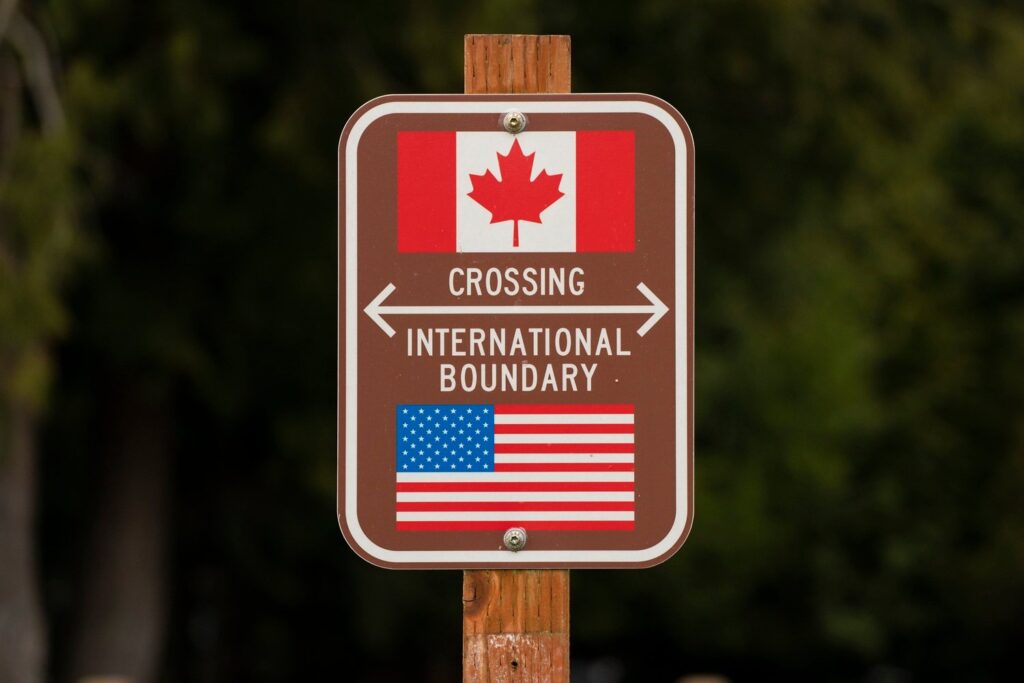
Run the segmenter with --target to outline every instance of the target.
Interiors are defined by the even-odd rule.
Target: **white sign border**
[[[351,128],[345,145],[345,320],[345,501],[344,520],[353,542],[367,555],[390,565],[434,564],[454,567],[469,566],[591,564],[642,564],[658,558],[671,550],[688,529],[690,518],[688,450],[688,344],[678,342],[687,340],[688,300],[687,264],[688,160],[687,137],[676,118],[666,110],[672,105],[659,106],[650,101],[626,99],[614,100],[432,100],[427,96],[412,96],[407,100],[395,100],[386,95],[381,103],[367,109],[349,124]],[[670,530],[662,540],[648,548],[636,550],[525,550],[515,553],[504,550],[393,550],[377,545],[364,532],[358,520],[357,491],[358,342],[357,327],[361,310],[357,300],[357,216],[357,166],[359,141],[369,126],[382,117],[394,114],[494,114],[496,118],[510,109],[536,113],[634,113],[650,116],[666,128],[675,146],[675,232],[676,252],[674,312],[676,345],[676,517]],[[336,438],[336,451],[341,439],[339,423]],[[342,323],[339,315],[339,338]]]

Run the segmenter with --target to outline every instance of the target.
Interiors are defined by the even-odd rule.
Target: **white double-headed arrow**
[[[391,282],[365,307],[364,312],[390,337],[395,336],[395,330],[384,320],[383,315],[477,315],[481,314],[504,315],[531,315],[542,314],[549,315],[598,314],[646,314],[650,316],[637,331],[638,336],[644,336],[670,309],[642,282],[637,285],[637,289],[647,298],[649,304],[629,305],[415,305],[383,305],[384,300],[397,288]]]

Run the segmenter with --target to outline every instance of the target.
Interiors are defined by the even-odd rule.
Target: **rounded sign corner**
[[[401,565],[394,564],[379,556],[373,552],[374,545],[371,541],[365,545],[359,542],[358,536],[365,536],[357,520],[355,520],[355,528],[359,529],[359,534],[354,533],[344,512],[340,511],[337,514],[339,528],[344,539],[351,550],[364,560],[373,565],[381,568],[390,569],[401,568]]]
[[[635,568],[650,568],[662,564],[672,558],[682,547],[688,539],[693,527],[693,509],[692,504],[686,512],[686,516],[681,529],[674,533],[670,530],[670,532],[660,544],[668,543],[669,547],[665,551],[654,557],[643,562],[638,563]],[[668,540],[674,535],[676,537],[672,540]]]

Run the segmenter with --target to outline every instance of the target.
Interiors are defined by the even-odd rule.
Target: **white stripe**
[[[630,454],[529,454],[512,453],[508,454],[496,454],[495,463],[546,463],[550,464],[569,463],[634,463],[634,456]]]
[[[634,424],[634,414],[627,414],[494,414],[495,424]]]
[[[636,495],[630,491],[587,491],[579,492],[567,491],[535,492],[500,491],[498,492],[397,492],[397,502],[529,502],[555,502],[559,501],[574,502],[633,502]]]
[[[570,444],[577,443],[593,444],[598,443],[632,444],[634,440],[634,434],[495,434],[494,439],[495,444],[524,443],[541,443],[545,444],[566,443]]]
[[[446,511],[442,512],[397,512],[397,522],[432,521],[500,521],[504,520],[521,521],[634,521],[635,517],[633,511],[455,511],[457,512]]]
[[[417,482],[422,483],[469,483],[530,482],[633,482],[633,472],[494,472],[474,473],[456,472],[454,473],[397,473],[397,479],[399,483]]]

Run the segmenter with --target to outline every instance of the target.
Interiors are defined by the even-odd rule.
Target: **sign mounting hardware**
[[[516,110],[512,110],[505,113],[502,119],[502,124],[505,130],[511,134],[517,134],[525,130],[527,123],[527,117],[521,112]]]

